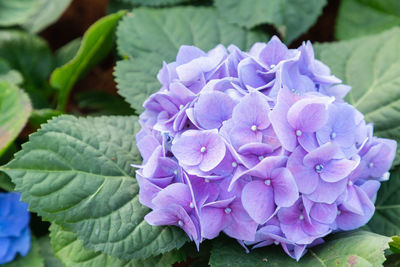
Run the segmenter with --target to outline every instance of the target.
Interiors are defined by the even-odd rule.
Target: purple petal
[[[267,186],[263,181],[254,181],[249,183],[243,188],[242,197],[242,202],[243,206],[253,220],[262,225],[275,211],[274,198],[274,192],[271,186]]]
[[[294,204],[299,197],[299,193],[294,179],[290,171],[286,168],[278,168],[273,171],[271,177],[272,185],[274,193],[274,198],[275,202],[278,207],[288,207]]]
[[[315,203],[312,207],[310,212],[310,216],[315,220],[320,223],[329,224],[333,223],[337,215],[337,207],[335,203],[331,204],[319,203]]]
[[[357,162],[352,160],[342,159],[338,160],[331,160],[328,164],[324,165],[322,172],[321,171],[320,176],[324,181],[329,182],[336,182],[348,176],[355,168],[357,164]]]
[[[319,175],[315,172],[314,168],[307,167],[303,165],[303,160],[306,153],[301,147],[298,147],[290,156],[287,163],[287,167],[292,174],[296,182],[299,192],[306,194],[310,194],[310,193],[314,192],[318,185]]]
[[[224,229],[226,225],[227,221],[225,220],[224,219],[224,210],[219,208],[209,207],[203,207],[201,210],[200,222],[201,226],[201,236],[205,238],[212,239],[218,236],[220,231]]]
[[[344,192],[347,184],[347,180],[343,178],[343,180],[337,182],[331,183],[321,180],[318,182],[318,186],[316,188],[312,193],[307,195],[307,197],[311,200],[315,202],[320,202],[330,204],[336,201],[339,196]]]
[[[286,103],[282,101],[278,101],[277,105],[274,108],[269,115],[270,120],[276,135],[282,144],[285,149],[292,152],[296,148],[297,144],[297,138],[295,133],[295,129],[291,126],[287,120],[286,115],[289,107]]]
[[[232,116],[232,111],[235,105],[232,99],[227,94],[217,91],[213,91],[213,92],[201,94],[197,102],[194,106],[194,111],[195,117],[197,121],[202,128],[207,129],[219,128],[222,126],[222,122],[228,119]]]
[[[181,206],[186,209],[189,210],[190,202],[191,204],[192,199],[189,187],[185,184],[181,183],[174,183],[165,188],[161,190],[153,200],[152,202],[156,207],[160,208],[170,206],[168,205],[175,204]]]

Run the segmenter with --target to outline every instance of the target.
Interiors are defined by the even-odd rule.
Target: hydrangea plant
[[[267,43],[255,43],[247,53],[232,45],[226,48],[220,44],[206,53],[195,46],[181,46],[174,62],[164,64],[157,77],[162,86],[160,90],[149,97],[144,104],[145,111],[140,115],[141,130],[136,136],[137,145],[144,160],[136,175],[140,186],[140,202],[153,210],[144,218],[151,225],[174,225],[182,228],[198,246],[204,239],[214,239],[222,232],[237,240],[244,246],[259,247],[279,243],[286,253],[297,260],[306,252],[306,248],[323,242],[322,238],[332,232],[353,230],[365,225],[373,215],[376,195],[381,183],[389,178],[389,171],[396,152],[396,141],[374,137],[372,123],[366,123],[363,114],[343,99],[351,88],[331,74],[329,67],[314,58],[313,48],[310,42],[303,43],[298,49],[289,49],[275,36]]]

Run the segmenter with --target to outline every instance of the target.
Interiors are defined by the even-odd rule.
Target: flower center
[[[179,226],[182,227],[183,227],[184,224],[183,221],[179,220],[178,223]]]
[[[274,243],[275,245],[279,245],[281,243],[275,240]]]
[[[235,168],[236,168],[238,164],[236,162],[232,162],[232,167]]]
[[[190,208],[194,208],[194,203],[192,202],[190,202],[190,206],[189,204]]]
[[[353,182],[352,181],[348,181],[348,185],[351,186],[353,185]]]
[[[264,184],[265,182],[265,185],[270,186],[271,185],[271,181],[272,180],[269,179],[265,180]]]
[[[319,164],[315,166],[315,170],[317,173],[321,173],[323,169],[323,165]]]
[[[331,139],[335,139],[337,135],[335,132],[332,132],[331,135]]]
[[[206,151],[206,147],[202,146],[204,147],[201,147],[200,152],[203,153]]]
[[[340,209],[339,211],[338,209],[337,214],[340,215],[341,213]]]
[[[180,110],[184,108],[184,105],[182,103],[179,107]]]
[[[257,132],[257,126],[256,125],[252,125],[251,128],[251,130],[255,132],[256,130]]]
[[[178,170],[174,170],[173,172],[175,176],[178,175]]]
[[[225,210],[224,210],[226,214],[230,214],[232,210],[230,209],[232,208],[227,208],[229,207],[225,208]]]
[[[260,161],[264,159],[264,156],[260,155],[262,156],[259,156],[258,158]]]
[[[270,67],[271,69],[276,67],[276,65],[275,64],[271,64]]]
[[[300,220],[304,220],[304,215],[301,214],[299,217]]]
[[[210,180],[206,178],[205,181],[207,183],[211,182],[210,181]]]
[[[374,166],[373,162],[370,162],[368,165],[369,168],[372,168]]]
[[[302,135],[302,131],[300,130],[296,130],[295,135],[296,133],[296,136],[300,137]]]

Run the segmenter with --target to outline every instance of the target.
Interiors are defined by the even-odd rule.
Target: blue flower
[[[24,256],[29,252],[30,246],[30,233],[28,225],[29,225],[30,216],[28,210],[28,204],[19,201],[21,195],[17,193],[0,193],[0,265],[10,262],[15,258],[17,254]]]

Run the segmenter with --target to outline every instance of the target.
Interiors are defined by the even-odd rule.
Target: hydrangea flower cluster
[[[389,178],[388,171],[395,156],[396,141],[374,137],[372,125],[366,123],[362,114],[354,107],[343,100],[351,88],[332,75],[328,67],[316,59],[310,42],[305,43],[297,49],[289,49],[275,36],[267,43],[255,43],[248,53],[231,44],[227,49],[220,44],[207,53],[193,46],[181,46],[174,63],[164,64],[157,77],[162,85],[161,89],[144,102],[145,111],[140,116],[141,131],[135,137],[144,162],[136,173],[140,188],[140,202],[153,210],[144,218],[150,225],[174,225],[182,228],[197,245],[205,239],[213,239],[223,232],[227,235],[238,240],[243,246],[263,247],[273,244],[281,245],[286,253],[297,260],[305,253],[307,247],[323,242],[321,238],[332,232],[352,230],[366,224],[374,213],[374,203],[380,182]]]
[[[30,246],[30,237],[29,222],[30,218],[27,204],[19,201],[21,195],[17,193],[0,193],[0,265],[10,262],[15,258],[17,254],[24,256],[29,252]]]

